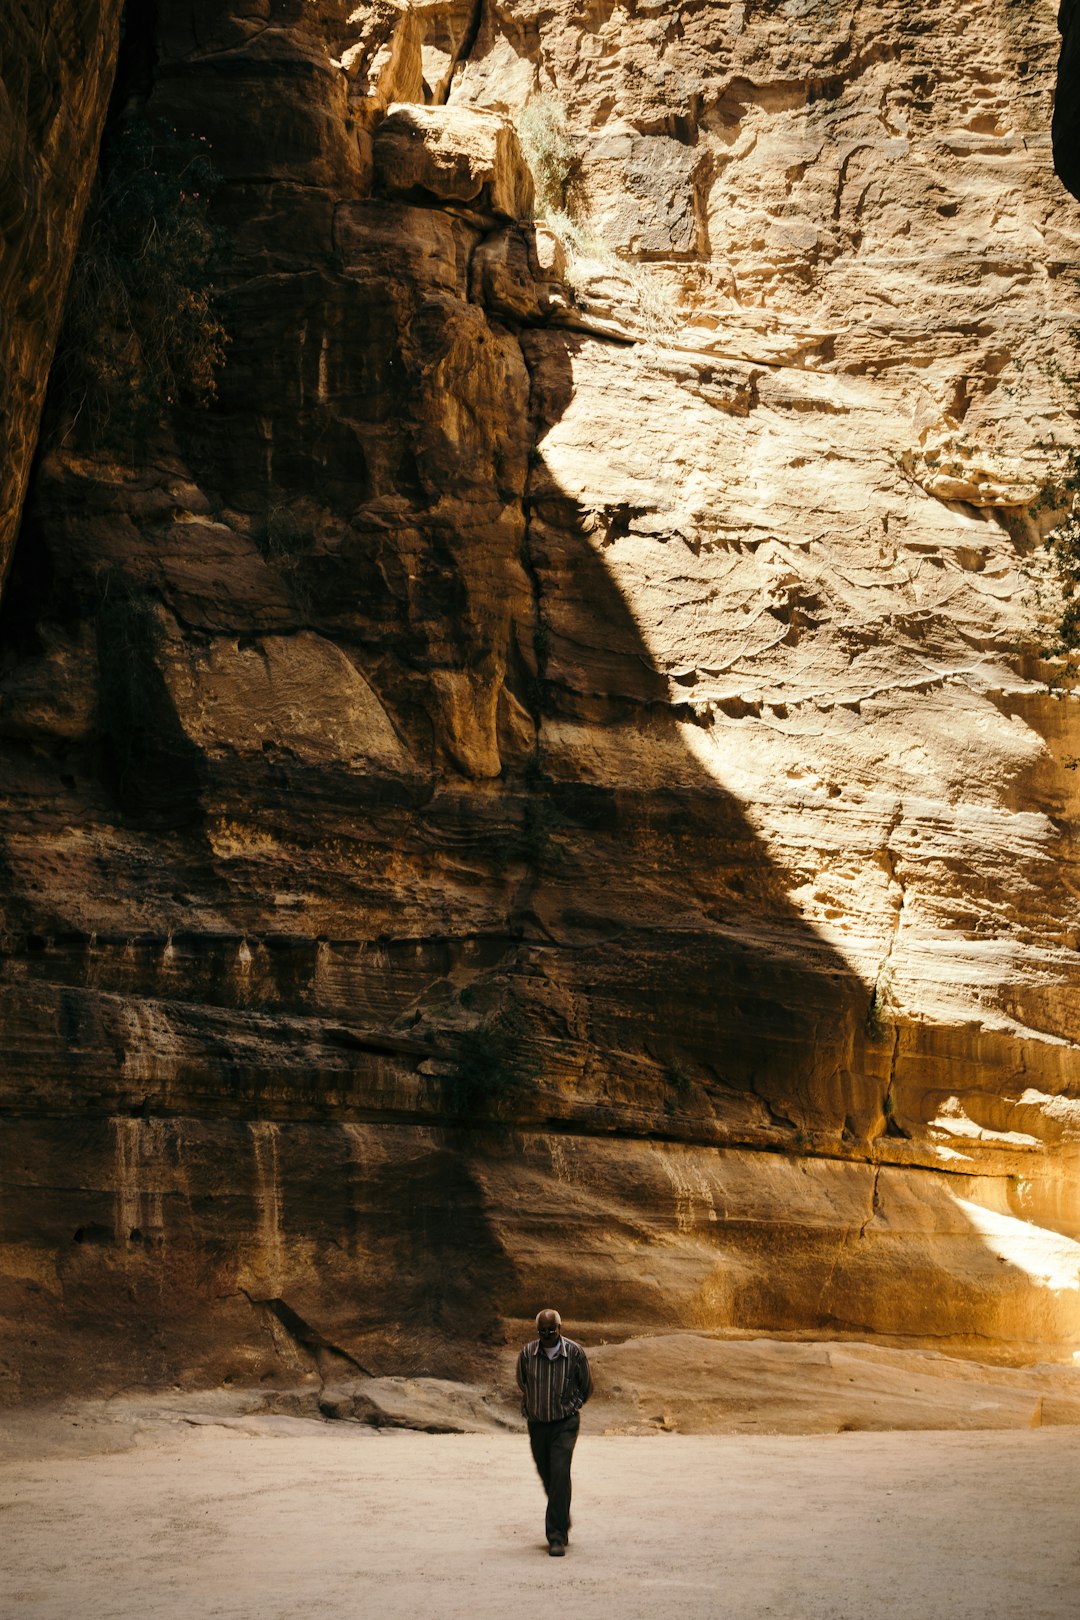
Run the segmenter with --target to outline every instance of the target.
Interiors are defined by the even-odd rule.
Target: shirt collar
[[[560,1335],[559,1346],[555,1356],[568,1356],[567,1341],[564,1336]],[[547,1352],[539,1339],[537,1339],[531,1348],[534,1355],[538,1356],[541,1354],[547,1355]]]

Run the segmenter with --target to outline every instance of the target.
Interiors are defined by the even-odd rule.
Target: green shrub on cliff
[[[646,335],[653,339],[676,330],[678,323],[669,293],[656,279],[651,267],[620,256],[605,242],[601,230],[590,220],[586,191],[581,172],[581,157],[568,128],[565,105],[550,93],[533,96],[518,117],[517,127],[522,149],[533,177],[536,196],[535,212],[561,241],[566,257],[566,282],[578,293],[585,292],[597,275],[624,284],[627,308],[633,311]]]
[[[873,1043],[881,1044],[893,1039],[895,1025],[894,968],[888,955],[879,968],[872,990],[864,1024],[866,1037]]]
[[[568,212],[571,200],[570,194],[577,157],[575,146],[569,132],[565,107],[556,97],[540,94],[531,99],[519,116],[517,124],[519,139],[534,181],[537,212],[542,215]]]
[[[1045,591],[1041,589],[1048,577],[1055,596],[1050,623],[1044,625],[1039,652],[1040,657],[1057,662],[1060,667],[1051,685],[1059,689],[1080,675],[1080,470],[1080,449],[1074,447],[1061,452],[1058,464],[1048,477],[1033,510],[1060,513],[1060,518],[1043,543],[1043,569],[1035,572],[1036,599],[1040,607],[1045,603]]]
[[[73,432],[94,447],[142,432],[162,421],[175,403],[204,406],[215,396],[217,375],[224,360],[226,334],[216,312],[213,270],[219,241],[210,220],[210,200],[217,181],[205,141],[138,118],[128,122],[105,140],[97,185],[75,263],[54,368],[55,388],[65,436]]]

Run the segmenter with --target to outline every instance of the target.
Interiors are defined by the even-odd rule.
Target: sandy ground
[[[518,1612],[558,1612],[567,1620],[650,1620],[658,1617],[793,1620],[1074,1620],[1080,1609],[1080,1429],[963,1433],[917,1432],[791,1436],[602,1436],[584,1429],[575,1460],[575,1523],[570,1554],[561,1561],[548,1558],[542,1541],[542,1493],[521,1435],[431,1435],[269,1416],[235,1426],[180,1420],[147,1424],[110,1454],[106,1435],[69,1415],[42,1455],[0,1462],[0,1613],[4,1620],[299,1620],[405,1620],[504,1620]]]

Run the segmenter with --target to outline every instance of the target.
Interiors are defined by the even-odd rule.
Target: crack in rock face
[[[5,53],[0,140],[27,156],[0,292],[14,313],[8,492],[20,533],[0,600],[0,1134],[0,1281],[19,1331],[0,1345],[1,1399],[131,1382],[295,1389],[361,1421],[489,1422],[380,1384],[399,1378],[492,1387],[541,1300],[556,1296],[585,1343],[654,1334],[862,1339],[1000,1363],[1069,1360],[1080,1338],[1076,719],[1043,652],[1054,605],[1036,582],[1051,446],[1074,439],[1077,215],[1048,164],[1058,39],[1050,9],[976,0],[640,9],[502,6],[294,7],[271,25],[223,7],[115,8],[74,91],[70,42],[86,31],[79,0],[62,0]],[[209,200],[151,187],[176,242],[190,201],[205,207],[204,281],[136,289],[153,330],[99,313],[96,351],[128,377],[167,341],[172,306],[209,310],[228,338],[199,397],[181,389],[158,410],[89,412],[59,376],[41,413],[60,313],[104,123],[110,139],[141,130],[152,179],[157,129],[208,152]],[[1059,93],[1052,140],[1067,185],[1070,99]],[[1064,6],[1061,84],[1071,83],[1076,8]],[[69,114],[63,151],[45,135],[60,100]],[[84,255],[109,237],[93,211]]]

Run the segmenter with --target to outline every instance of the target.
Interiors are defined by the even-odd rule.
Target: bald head
[[[546,1309],[539,1312],[536,1318],[536,1323],[540,1344],[544,1349],[549,1351],[559,1344],[561,1333],[561,1317],[558,1311],[551,1309]]]

